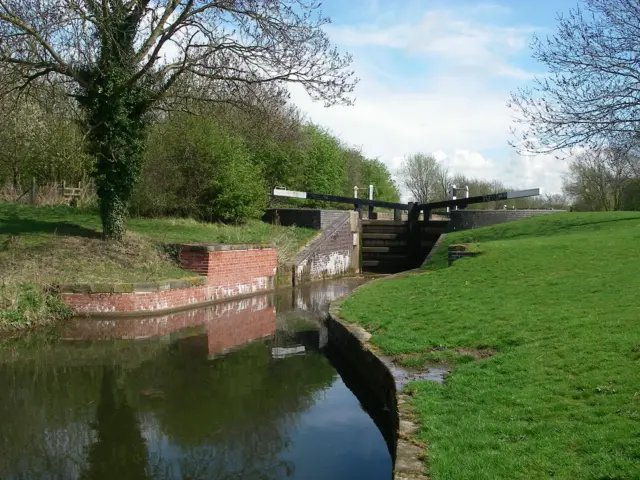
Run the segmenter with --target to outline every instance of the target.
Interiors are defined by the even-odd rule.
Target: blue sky
[[[529,45],[534,33],[543,36],[554,32],[558,13],[567,11],[576,5],[576,0],[508,0],[485,2],[461,0],[446,1],[424,0],[327,0],[322,11],[333,19],[327,30],[334,43],[354,56],[353,68],[361,80],[355,91],[356,106],[325,108],[322,104],[311,102],[303,91],[292,87],[292,99],[310,119],[330,129],[347,143],[361,147],[368,156],[381,159],[394,171],[405,155],[419,151],[432,153],[453,171],[490,179],[499,179],[515,187],[540,187],[546,192],[559,192],[566,162],[551,155],[520,156],[507,143],[512,138],[513,112],[506,107],[510,92],[531,82],[534,77],[545,74],[544,67],[532,60]]]

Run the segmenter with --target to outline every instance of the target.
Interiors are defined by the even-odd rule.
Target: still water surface
[[[108,320],[75,320],[58,332],[25,337],[0,347],[0,478],[9,480],[36,479],[130,480],[147,479],[372,479],[390,479],[392,462],[381,433],[323,353],[327,340],[326,332],[318,326],[317,317],[329,301],[350,291],[359,281],[341,280],[274,295],[266,295],[162,317]]]

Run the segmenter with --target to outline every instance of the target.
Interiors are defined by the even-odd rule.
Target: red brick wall
[[[232,301],[195,310],[154,317],[123,319],[75,319],[67,324],[62,334],[63,339],[97,340],[102,339],[137,339],[164,336],[183,329],[201,326],[207,337],[208,355],[218,354],[248,342],[274,334],[276,330],[276,313],[269,296],[262,295],[248,299]]]
[[[147,291],[111,294],[95,293],[62,293],[63,301],[78,314],[169,310],[196,304],[273,290],[277,264],[275,248],[220,251],[191,250],[187,246],[179,257],[183,266],[207,277],[207,285],[187,288],[151,292]]]
[[[180,262],[184,268],[195,272],[201,275],[207,276],[209,285],[224,285],[240,283],[246,283],[257,277],[275,276],[277,265],[276,250],[271,248],[219,251],[206,251],[190,249],[186,247],[180,252]]]

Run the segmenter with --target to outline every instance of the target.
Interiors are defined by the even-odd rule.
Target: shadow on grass
[[[31,219],[22,219],[13,215],[7,218],[0,219],[0,234],[11,234],[16,235],[38,233],[54,234],[64,236],[73,236],[89,238],[102,238],[101,232],[72,223],[61,221],[46,221]]]

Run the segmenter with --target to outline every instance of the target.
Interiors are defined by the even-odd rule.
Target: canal
[[[319,320],[330,301],[353,290],[362,280],[346,279],[312,285],[295,291],[289,290],[158,317],[77,319],[54,331],[41,331],[2,342],[0,352],[0,478],[8,480],[37,479],[127,480],[160,479],[192,480],[203,479],[391,479],[392,462],[384,437],[370,416],[340,376],[340,366],[327,356],[329,338]]]

